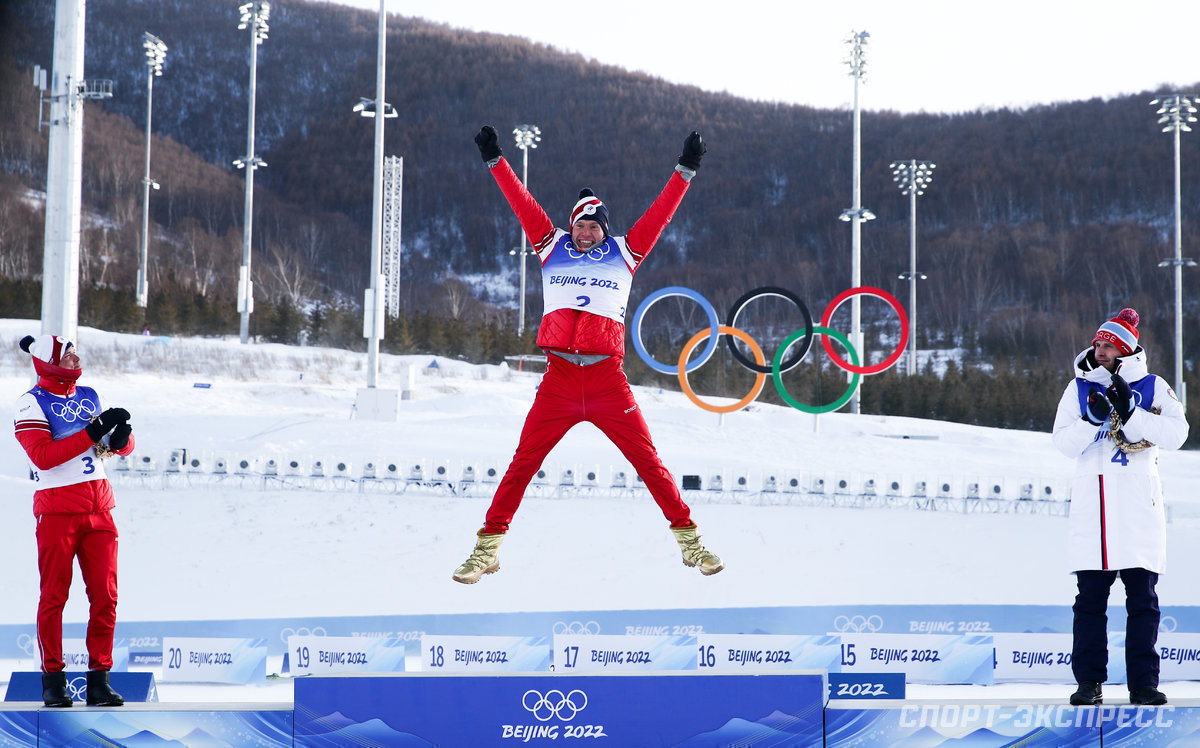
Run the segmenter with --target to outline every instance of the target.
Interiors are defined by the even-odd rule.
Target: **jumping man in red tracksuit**
[[[117,597],[117,531],[110,512],[116,503],[100,457],[133,452],[134,441],[128,421],[131,415],[121,407],[104,410],[96,390],[75,384],[82,372],[79,357],[72,343],[61,336],[45,335],[23,338],[19,346],[31,355],[39,383],[18,399],[15,418],[15,435],[29,458],[35,487],[34,508],[41,590],[37,618],[37,638],[42,661],[43,698],[47,707],[71,707],[62,652],[62,613],[68,597],[74,561],[77,557],[91,607],[85,642],[89,653],[86,702],[90,706],[121,706],[124,699],[109,686]]]
[[[570,233],[555,227],[503,157],[495,128],[485,125],[475,137],[480,153],[541,260],[544,312],[536,343],[548,354],[547,369],[526,420],[514,458],[497,489],[471,556],[453,573],[453,579],[468,585],[499,569],[498,550],[529,483],[551,449],[580,421],[590,421],[612,440],[637,471],[667,519],[682,551],[683,563],[709,575],[723,570],[724,562],[705,548],[672,476],[662,464],[623,371],[625,315],[633,275],[673,216],[707,148],[697,131],[687,137],[674,174],[649,209],[622,238],[609,236],[608,208],[588,189],[582,190],[570,216]]]

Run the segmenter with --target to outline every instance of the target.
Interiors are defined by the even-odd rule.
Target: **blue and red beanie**
[[[1137,349],[1139,334],[1137,328],[1140,319],[1138,313],[1131,308],[1124,308],[1115,317],[1102,324],[1097,331],[1092,342],[1093,346],[1097,341],[1104,341],[1114,344],[1120,351],[1122,356],[1130,355]]]

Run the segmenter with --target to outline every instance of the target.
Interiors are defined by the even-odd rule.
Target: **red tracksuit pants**
[[[64,669],[62,637],[62,615],[71,585],[74,560],[78,559],[90,606],[86,638],[90,670],[111,670],[113,663],[112,657],[117,599],[117,559],[118,533],[110,511],[91,514],[58,515],[48,514],[39,516],[36,531],[40,577],[40,597],[37,618],[37,633],[43,672],[58,672]]]
[[[574,425],[584,421],[594,424],[615,444],[641,477],[673,528],[690,525],[690,509],[683,501],[672,476],[662,463],[652,442],[648,427],[635,400],[621,366],[622,358],[612,357],[588,366],[578,366],[550,353],[546,371],[526,419],[514,457],[498,487],[486,516],[485,533],[506,533],[521,502],[526,488],[550,451]]]

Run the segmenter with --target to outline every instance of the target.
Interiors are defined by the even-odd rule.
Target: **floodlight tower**
[[[859,102],[859,87],[866,74],[865,48],[870,35],[866,31],[852,32],[846,43],[852,48],[845,61],[854,80],[853,117],[853,144],[852,207],[842,212],[838,219],[851,222],[852,234],[852,269],[851,288],[861,287],[861,223],[876,218],[872,212],[862,207],[860,178],[861,166],[861,112]],[[866,359],[861,328],[861,296],[856,295],[852,299],[851,342],[865,363]],[[859,393],[857,389],[850,399],[850,413],[859,414]]]
[[[143,45],[146,57],[147,71],[147,103],[145,149],[145,168],[143,180],[143,211],[139,267],[137,277],[136,302],[139,307],[146,308],[148,301],[148,243],[149,221],[149,199],[151,187],[156,190],[161,186],[150,175],[151,151],[151,122],[153,87],[154,78],[161,76],[164,59],[168,48],[160,39],[148,32],[144,32]]]
[[[82,100],[90,98],[107,98],[112,96],[112,80],[84,80],[84,0],[56,0],[54,19],[53,68],[48,87],[39,69],[35,69],[35,78],[41,91],[50,90],[39,106],[39,131],[42,124],[48,125],[48,133],[41,324],[41,332],[60,335],[76,340],[78,310],[79,250],[82,213],[81,191],[84,112]],[[49,118],[43,124],[41,114],[47,101],[49,105]]]
[[[536,126],[529,124],[517,125],[513,132],[516,145],[523,152],[523,169],[522,182],[528,190],[528,155],[530,149],[535,149],[540,141],[540,129]],[[520,263],[519,310],[517,333],[519,337],[523,335],[525,319],[526,279],[526,237],[523,229],[521,233],[521,243],[519,259]]]
[[[251,271],[251,243],[254,170],[268,165],[254,153],[257,48],[267,37],[269,29],[267,22],[270,14],[270,3],[266,0],[253,0],[239,6],[240,18],[238,30],[250,29],[250,68],[248,94],[248,123],[246,156],[235,160],[233,164],[239,169],[245,169],[244,227],[243,234],[243,258],[239,273],[237,306],[240,316],[240,340],[244,344],[249,342],[249,319],[253,309],[253,291]]]
[[[371,284],[364,297],[364,336],[368,341],[368,357],[367,388],[377,387],[380,340],[384,337],[385,288],[387,284],[382,272],[383,258],[384,168],[384,119],[397,117],[398,113],[384,101],[386,50],[386,23],[385,0],[380,0],[378,19],[376,97],[374,101],[362,98],[353,110],[368,118],[374,118],[374,133],[371,254],[369,279]]]
[[[910,160],[893,162],[890,167],[893,171],[893,178],[902,193],[909,196],[911,217],[910,234],[910,272],[900,274],[898,278],[910,280],[910,294],[908,315],[910,325],[908,367],[908,375],[914,375],[917,369],[916,306],[916,288],[918,279],[926,279],[926,275],[916,270],[916,199],[932,181],[932,171],[937,165],[931,162],[911,159]]]
[[[1174,354],[1174,384],[1177,395],[1186,408],[1186,392],[1183,380],[1183,353],[1182,330],[1183,323],[1182,302],[1182,266],[1192,267],[1197,264],[1194,260],[1182,257],[1181,224],[1181,181],[1180,132],[1191,132],[1189,124],[1196,123],[1197,97],[1192,95],[1174,94],[1153,99],[1151,105],[1160,107],[1156,112],[1160,117],[1157,124],[1164,125],[1162,132],[1174,132],[1174,209],[1175,213],[1174,256],[1159,263],[1159,267],[1174,267],[1174,303],[1175,325]]]

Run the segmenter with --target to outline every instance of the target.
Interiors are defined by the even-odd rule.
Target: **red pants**
[[[548,358],[548,366],[525,422],[514,458],[499,485],[486,516],[485,533],[505,533],[522,500],[524,491],[550,451],[572,427],[583,421],[593,423],[615,444],[641,477],[672,527],[687,526],[691,521],[689,508],[683,501],[672,476],[662,463],[653,445],[647,425],[635,401],[618,356],[585,367],[576,365],[551,354]]]
[[[58,672],[64,669],[62,646],[62,615],[71,585],[73,563],[77,556],[90,605],[89,620],[86,636],[90,670],[110,670],[113,664],[112,657],[117,598],[117,561],[118,533],[110,511],[92,514],[60,515],[46,514],[38,517],[36,533],[41,588],[37,619],[37,633],[43,672]]]

